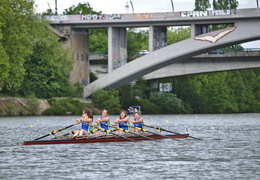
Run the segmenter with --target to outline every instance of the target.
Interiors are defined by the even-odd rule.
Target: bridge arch
[[[194,37],[168,46],[152,52],[145,56],[143,56],[113,71],[108,74],[103,76],[90,84],[84,87],[83,97],[88,97],[95,91],[99,89],[103,89],[107,87],[118,88],[130,82],[156,70],[174,63],[183,61],[193,56],[219,48],[224,47],[231,45],[260,39],[260,20],[249,20],[247,21],[237,22],[234,27],[228,28]]]

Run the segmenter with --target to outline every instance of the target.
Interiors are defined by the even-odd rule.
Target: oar
[[[117,136],[121,137],[130,141],[137,142],[134,140],[121,135],[114,133],[113,132],[99,127],[94,127],[98,130],[105,131],[108,133],[110,133]],[[89,125],[93,127],[95,126]],[[94,130],[93,129],[93,131],[94,131]]]
[[[202,140],[202,139],[191,136],[190,135],[182,134],[176,132],[170,131],[166,129],[164,129],[160,127],[156,127],[144,124],[142,124],[142,125],[147,127],[156,129],[160,131],[162,131],[160,130],[164,131],[177,134],[178,135],[180,135],[190,137],[198,140]]]
[[[117,128],[118,127],[110,125],[102,123],[101,124],[111,127],[116,128],[116,131],[117,130],[121,130],[126,132],[126,131],[132,134],[146,138],[152,140],[156,140],[154,139],[149,137],[139,134],[131,132],[121,128]]]
[[[58,130],[52,132],[43,136],[33,140],[33,141],[37,141],[37,140],[41,139],[50,135],[53,135],[59,132],[71,127],[75,125],[76,124],[72,124],[72,125],[62,128]]]
[[[70,132],[60,136],[61,137],[73,134],[75,134],[77,130],[74,130]]]
[[[166,138],[170,138],[177,141],[180,141],[176,139],[165,135],[163,135],[153,132],[147,130],[142,128],[132,126],[125,124],[123,124],[129,127],[135,128],[144,132],[148,132],[156,135],[165,137]]]

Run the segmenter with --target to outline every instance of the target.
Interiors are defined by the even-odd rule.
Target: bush
[[[4,109],[0,108],[0,115],[4,115],[4,111],[5,113]]]
[[[39,103],[37,98],[33,95],[32,95],[28,97],[27,104],[29,108],[32,115],[38,114],[37,113],[39,109]],[[20,112],[20,114],[23,113],[25,112]]]
[[[7,111],[8,115],[15,115],[15,108],[13,104],[7,104],[8,112]]]
[[[141,110],[142,114],[159,114],[163,113],[161,112],[159,107],[155,104],[151,102],[146,99],[139,99],[141,100],[137,100],[139,101],[139,105],[141,106]]]
[[[185,111],[184,105],[181,99],[178,99],[176,95],[171,93],[157,92],[153,93],[151,93],[151,95],[149,99],[152,103],[156,104],[160,109],[161,113],[171,114],[175,114],[184,113]]]
[[[82,110],[86,108],[86,104],[82,103],[81,104],[78,100],[74,100],[70,98],[64,98],[56,99],[52,98],[54,99],[49,99],[48,101],[51,106],[52,107],[44,111],[44,114],[47,115],[65,115],[69,112],[71,114],[77,115],[81,114]]]
[[[96,107],[100,109],[108,109],[109,113],[112,114],[116,114],[120,112],[120,105],[118,93],[118,90],[111,89],[107,91],[103,90],[98,90],[92,94],[92,100]]]

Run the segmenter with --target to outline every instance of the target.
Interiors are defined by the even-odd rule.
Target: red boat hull
[[[109,136],[98,136],[100,137],[86,138],[76,139],[64,138],[52,139],[44,140],[30,141],[26,141],[22,144],[25,145],[40,145],[59,144],[66,144],[85,143],[92,143],[111,142],[116,142],[131,141],[129,140],[121,137]],[[139,136],[127,136],[127,138],[129,138],[135,141],[152,140],[147,138]],[[189,137],[188,135],[184,134],[183,135],[179,134],[178,135],[174,134],[172,135],[165,135],[168,136],[170,138],[185,138]],[[146,137],[148,137],[156,140],[157,139],[165,139],[166,137],[158,135],[150,135]]]

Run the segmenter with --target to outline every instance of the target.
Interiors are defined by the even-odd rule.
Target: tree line
[[[0,96],[36,97],[38,98],[67,97],[82,97],[82,87],[80,83],[72,84],[68,81],[69,77],[69,73],[73,67],[73,60],[68,49],[64,49],[62,45],[48,27],[49,23],[38,18],[38,14],[35,13],[34,4],[34,0],[2,0],[0,9]],[[173,89],[172,93],[160,93],[152,91],[145,80],[141,79],[117,89],[99,90],[92,97],[95,106],[99,108],[109,108],[111,113],[117,113],[122,108],[126,109],[131,105],[141,105],[143,113],[223,113],[246,112],[259,112],[260,104],[260,99],[259,86],[260,82],[259,69],[247,70],[224,72],[178,77],[158,81],[172,83]],[[132,28],[127,31],[128,45],[127,49],[128,55],[128,62],[134,60],[135,56],[134,52],[144,49],[148,49],[148,31]],[[102,52],[107,53],[107,29],[89,29],[90,39],[90,52]],[[168,40],[168,45],[185,39],[190,37],[190,28],[169,28],[167,36]],[[97,14],[103,12],[95,12],[89,3],[80,3],[76,6],[73,6],[65,10],[62,14]],[[226,1],[233,7],[238,7],[237,1],[218,0],[214,0],[213,5],[219,9],[227,6]],[[202,10],[208,7],[208,0],[195,0],[195,10]],[[42,15],[48,15],[54,13],[49,9]]]

